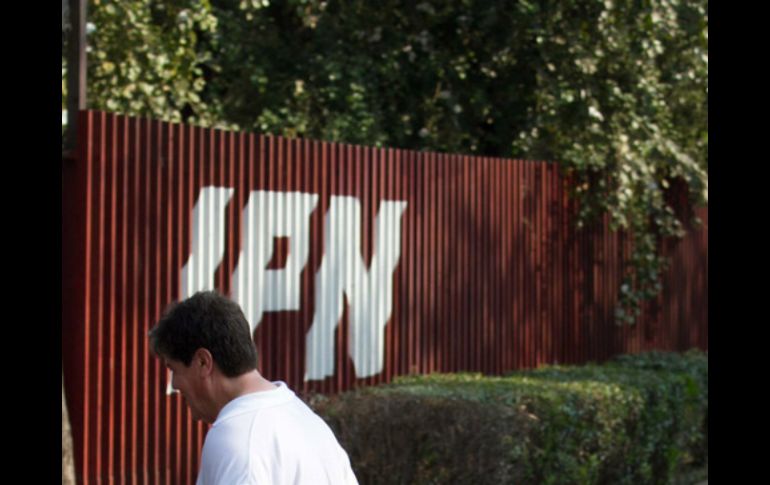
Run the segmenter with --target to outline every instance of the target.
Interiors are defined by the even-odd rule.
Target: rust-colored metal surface
[[[411,373],[474,371],[497,374],[543,364],[602,361],[625,351],[708,349],[708,209],[695,209],[704,224],[682,240],[662,242],[671,262],[661,297],[646,307],[640,322],[631,328],[614,325],[615,295],[631,250],[626,236],[608,230],[608,222],[578,231],[572,225],[575,204],[566,197],[566,182],[552,163],[374,148],[213,130],[88,111],[81,112],[77,159],[63,166],[63,365],[74,436],[78,483],[194,484],[206,426],[192,420],[179,395],[167,393],[167,374],[148,349],[147,333],[169,303],[202,289],[215,288],[240,302],[252,326],[259,351],[259,368],[269,379],[285,381],[298,392],[332,392],[390,381],[394,376]],[[686,210],[681,190],[671,195]]]

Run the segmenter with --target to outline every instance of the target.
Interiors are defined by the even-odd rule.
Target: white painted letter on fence
[[[253,332],[259,324],[265,311],[275,311],[298,310],[300,306],[301,273],[308,260],[309,250],[310,215],[317,205],[318,195],[296,192],[253,191],[243,212],[241,228],[242,234],[242,246],[239,259],[233,274],[232,291],[234,300],[240,304]],[[289,253],[284,269],[266,269],[273,256],[274,239],[278,237],[289,237]]]
[[[201,189],[198,199],[193,209],[192,220],[192,252],[182,269],[180,278],[181,286],[180,291],[181,299],[186,299],[199,291],[214,290],[214,283],[215,271],[220,264],[224,255],[225,241],[224,211],[233,194],[234,189],[210,186]],[[172,379],[171,371],[167,371],[167,381],[166,394],[170,395],[174,393],[171,383]]]
[[[306,339],[306,380],[319,380],[334,374],[334,334],[343,312],[343,293],[347,298],[350,308],[350,337],[348,349],[358,377],[366,377],[380,373],[384,364],[384,331],[392,310],[392,275],[400,257],[400,238],[388,238],[388,234],[400,234],[401,217],[407,203],[395,201],[383,201],[376,219],[372,260],[369,269],[365,267],[361,254],[361,210],[359,201],[353,197],[332,197],[325,221],[325,255],[315,279],[315,315]]]
[[[199,291],[214,290],[214,278],[216,269],[220,264],[224,254],[225,246],[225,209],[234,192],[233,188],[228,188],[208,186],[201,189],[198,199],[193,209],[192,226],[192,252],[181,272],[181,298],[186,299]]]

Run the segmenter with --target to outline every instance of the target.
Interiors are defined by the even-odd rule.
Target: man
[[[213,424],[205,437],[197,485],[281,484],[357,484],[348,457],[325,422],[307,406],[282,382],[271,382],[262,377],[257,368],[257,353],[248,322],[237,304],[215,292],[199,292],[185,301],[172,305],[150,333],[150,342],[154,352],[172,372],[172,386],[182,394],[194,418]]]

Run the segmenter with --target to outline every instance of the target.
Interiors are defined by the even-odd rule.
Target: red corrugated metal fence
[[[629,253],[629,241],[603,224],[577,232],[571,225],[575,213],[556,165],[551,163],[373,148],[213,130],[89,111],[81,113],[78,158],[63,167],[63,363],[75,443],[79,483],[193,483],[206,427],[193,421],[178,395],[166,395],[166,371],[150,354],[146,335],[168,303],[203,288],[216,288],[240,302],[253,328],[263,375],[286,381],[297,391],[331,392],[389,381],[395,374],[470,371],[496,373],[548,363],[598,362],[619,353],[658,349],[708,348],[708,209],[695,209],[705,224],[680,241],[666,241],[663,247],[672,260],[660,299],[647,306],[639,323],[631,328],[614,325],[615,296]]]

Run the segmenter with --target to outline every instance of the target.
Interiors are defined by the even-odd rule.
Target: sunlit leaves
[[[89,107],[127,114],[149,116],[170,121],[189,121],[208,124],[214,120],[211,111],[200,96],[206,84],[199,66],[211,56],[199,43],[199,36],[216,32],[217,20],[206,0],[182,0],[159,2],[144,0],[92,1],[89,5],[89,22],[93,27],[88,35],[89,52],[88,57]]]
[[[632,263],[620,292],[619,320],[631,323],[639,312],[641,300],[654,296],[660,289],[659,279],[665,263],[660,256],[657,237],[677,237],[683,234],[683,223],[664,202],[664,191],[670,179],[681,178],[688,183],[692,201],[707,203],[707,3],[661,1],[640,2],[553,2],[545,4],[533,20],[539,56],[534,62],[536,72],[536,104],[530,120],[540,131],[524,131],[512,141],[514,151],[537,158],[557,159],[577,180],[574,193],[580,202],[582,226],[606,210],[611,214],[613,227],[626,230],[633,240]],[[560,37],[574,40],[568,43],[553,40]]]

